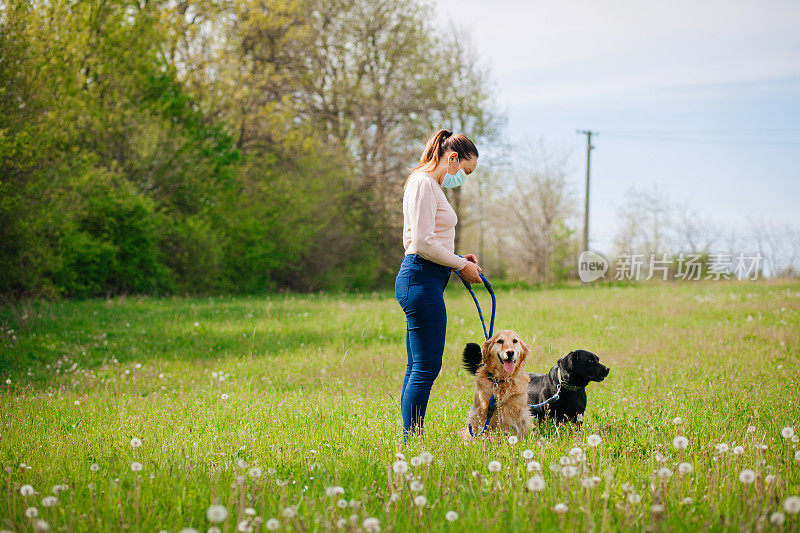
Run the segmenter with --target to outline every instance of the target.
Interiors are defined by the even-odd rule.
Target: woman
[[[396,297],[406,314],[407,324],[406,344],[408,360],[401,396],[401,411],[403,419],[404,439],[412,432],[422,433],[423,421],[432,384],[441,370],[446,328],[446,311],[443,294],[452,269],[458,270],[467,281],[477,284],[481,271],[475,255],[467,254],[462,257],[454,253],[454,241],[457,218],[442,189],[460,186],[477,165],[478,152],[474,144],[464,136],[441,128],[427,142],[418,166],[413,169],[405,184],[403,202],[403,241],[405,253],[395,284]]]

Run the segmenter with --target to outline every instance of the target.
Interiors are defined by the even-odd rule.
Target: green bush
[[[104,169],[92,168],[79,174],[72,180],[61,205],[69,208],[69,212],[62,212],[63,222],[56,248],[60,268],[52,274],[55,284],[65,295],[85,297],[119,293],[152,293],[171,290],[173,286],[169,270],[164,266],[158,244],[159,217],[155,212],[153,202],[137,192],[133,186],[116,173]]]

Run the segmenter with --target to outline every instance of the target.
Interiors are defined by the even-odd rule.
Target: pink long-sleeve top
[[[415,253],[430,261],[460,270],[466,265],[467,260],[454,253],[455,226],[458,220],[441,187],[437,181],[425,172],[417,171],[411,174],[406,185],[403,198],[403,214],[404,218],[403,241],[406,255]]]

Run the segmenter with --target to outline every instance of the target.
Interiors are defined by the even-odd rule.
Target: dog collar
[[[496,379],[492,373],[487,370],[486,373],[487,377],[496,385],[507,381],[504,379]],[[482,363],[477,367],[479,368],[483,366],[486,366]]]
[[[578,386],[569,384],[564,382],[562,378],[560,366],[557,366],[558,377],[559,383],[559,387],[564,390],[576,391],[586,388],[583,386]]]

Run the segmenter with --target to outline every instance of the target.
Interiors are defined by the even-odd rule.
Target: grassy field
[[[546,371],[561,354],[580,347],[596,352],[612,370],[607,381],[588,387],[589,404],[582,428],[544,426],[514,445],[501,436],[465,443],[458,438],[474,389],[474,378],[458,368],[458,359],[465,342],[482,340],[480,324],[468,294],[456,280],[447,288],[448,328],[443,370],[435,383],[426,419],[426,436],[402,446],[398,400],[405,366],[405,319],[392,293],[364,295],[275,295],[268,297],[183,299],[123,298],[0,308],[0,488],[0,529],[27,531],[48,524],[52,530],[150,531],[218,528],[222,531],[281,530],[485,531],[554,530],[799,530],[794,497],[800,495],[800,455],[787,427],[797,432],[800,415],[800,283],[718,283],[580,287],[538,291],[498,290],[498,329],[514,329],[533,344],[527,370]]]

